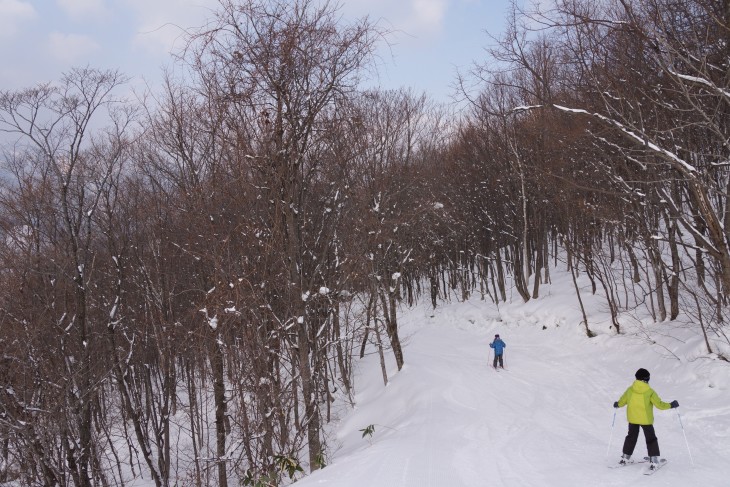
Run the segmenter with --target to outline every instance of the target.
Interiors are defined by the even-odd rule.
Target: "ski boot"
[[[623,454],[620,460],[619,461],[619,465],[623,466],[628,465],[634,463],[634,460],[632,460],[630,455]]]

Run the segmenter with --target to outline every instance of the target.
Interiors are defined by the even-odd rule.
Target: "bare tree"
[[[110,370],[103,358],[102,324],[92,302],[98,298],[93,284],[98,263],[94,236],[98,231],[95,219],[103,195],[119,172],[126,148],[124,136],[131,115],[112,94],[126,79],[117,72],[77,69],[66,74],[58,85],[45,84],[32,89],[0,93],[0,130],[17,138],[16,151],[24,155],[10,168],[15,180],[6,186],[7,194],[3,201],[5,215],[15,213],[18,217],[14,224],[32,237],[18,243],[32,259],[23,279],[33,278],[34,283],[27,282],[28,289],[42,299],[26,311],[16,311],[18,317],[27,312],[41,312],[29,324],[46,326],[53,337],[51,345],[28,349],[24,360],[41,381],[34,387],[53,384],[57,394],[34,394],[29,390],[20,392],[30,400],[16,405],[42,418],[31,428],[25,427],[31,446],[45,436],[47,455],[37,449],[31,464],[39,469],[35,471],[43,483],[66,484],[67,473],[74,485],[91,486],[94,478],[102,478],[99,445],[95,443],[94,420],[101,413],[98,396]],[[111,128],[94,137],[90,135],[92,121],[99,118]],[[43,208],[40,218],[33,219],[34,208]]]
[[[224,0],[210,28],[193,36],[189,52],[203,89],[230,117],[230,123],[238,129],[238,140],[243,141],[251,159],[242,158],[240,162],[249,162],[266,202],[270,202],[264,225],[268,228],[266,245],[280,255],[287,272],[268,284],[276,297],[271,304],[277,326],[296,330],[297,376],[304,407],[301,425],[307,432],[310,469],[315,470],[322,462],[321,416],[317,406],[318,364],[316,346],[316,305],[306,298],[328,284],[321,281],[321,259],[328,251],[328,239],[322,239],[323,246],[313,252],[307,248],[307,232],[321,230],[308,227],[310,216],[307,201],[318,167],[317,149],[325,127],[322,123],[355,88],[371,58],[378,33],[367,19],[348,25],[342,23],[335,8],[328,3],[317,4],[308,0],[263,2]]]

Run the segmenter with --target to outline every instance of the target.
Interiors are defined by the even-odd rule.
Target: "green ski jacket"
[[[627,389],[618,401],[619,408],[627,405],[627,418],[629,423],[641,425],[650,425],[654,423],[653,408],[654,406],[661,410],[671,409],[670,403],[663,402],[656,392],[644,381],[635,380],[633,384]]]

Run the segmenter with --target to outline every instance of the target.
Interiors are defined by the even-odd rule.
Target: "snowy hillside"
[[[432,311],[426,302],[403,313],[406,365],[399,374],[391,363],[390,384],[384,388],[376,355],[361,360],[356,409],[345,412],[330,437],[330,465],[295,484],[301,487],[329,485],[341,487],[546,486],[613,486],[636,485],[673,486],[730,486],[730,365],[705,355],[697,334],[673,324],[624,324],[625,335],[615,336],[610,330],[599,299],[590,297],[587,304],[592,329],[600,335],[591,339],[586,337],[570,282],[565,281],[543,289],[545,296],[525,305],[515,296],[513,303],[498,307],[477,297],[465,303],[452,302]],[[619,459],[627,425],[624,408],[617,411],[613,431],[614,402],[633,381],[635,371],[642,366],[652,373],[650,384],[666,402],[676,399],[681,404],[679,410],[655,411],[655,426],[662,454],[670,463],[652,477],[643,476],[641,464],[613,470],[606,467]],[[505,356],[507,370],[498,372],[488,366],[490,355],[488,344],[497,332],[507,344]],[[642,457],[647,453],[642,433],[633,456]],[[373,424],[373,434],[364,438],[362,430]]]

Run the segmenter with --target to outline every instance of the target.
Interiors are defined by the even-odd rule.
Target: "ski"
[[[643,471],[644,475],[652,475],[661,468],[666,465],[667,461],[666,459],[660,459],[659,463],[655,464],[652,464]]]

